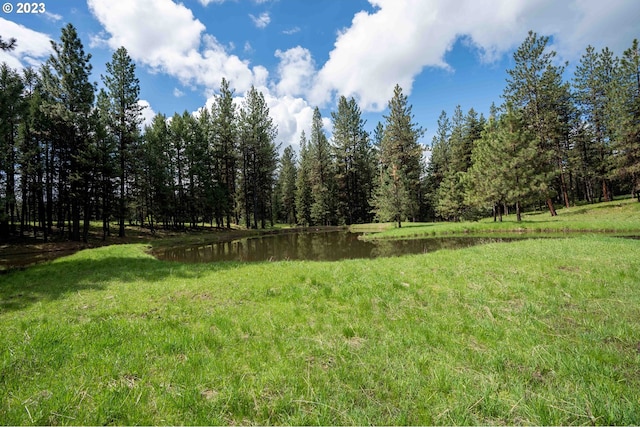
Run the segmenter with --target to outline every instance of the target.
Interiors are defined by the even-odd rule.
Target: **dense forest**
[[[514,67],[509,70],[501,106],[493,106],[488,117],[457,107],[450,116],[443,110],[430,148],[418,143],[425,131],[415,122],[407,97],[397,85],[383,121],[369,134],[356,99],[340,97],[331,117],[333,132],[328,139],[319,108],[315,109],[310,134],[301,136],[299,153],[287,146],[279,159],[276,130],[263,94],[252,87],[239,107],[234,101],[234,91],[224,78],[212,107],[193,114],[156,115],[150,126],[143,127],[135,65],[123,46],[115,52],[99,88],[91,79],[91,55],[86,52],[74,26],[63,27],[60,42],[52,42],[53,53],[38,71],[28,68],[20,72],[0,65],[0,238],[29,235],[46,240],[56,237],[86,242],[92,221],[100,221],[105,238],[116,221],[118,236],[124,236],[127,223],[152,228],[184,229],[204,226],[262,228],[275,222],[303,225],[336,225],[384,221],[464,220],[492,214],[500,221],[504,212],[514,212],[520,220],[523,209],[544,208],[555,216],[555,206],[609,200],[615,195],[631,193],[640,199],[640,59],[637,40],[618,58],[607,47],[598,53],[589,45],[570,79],[565,81],[565,65],[558,65],[547,38],[531,32],[514,54]],[[2,50],[12,50],[18,40],[0,41]]]

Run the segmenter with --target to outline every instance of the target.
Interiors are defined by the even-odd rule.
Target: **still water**
[[[441,249],[455,249],[493,242],[515,240],[502,238],[458,237],[376,241],[375,242],[358,240],[359,233],[352,233],[344,231],[331,231],[327,232],[302,232],[255,237],[227,242],[218,242],[205,245],[175,247],[156,252],[155,256],[161,260],[200,263],[224,261],[240,261],[247,262],[293,260],[307,260],[332,261],[345,259],[387,257],[432,252]]]

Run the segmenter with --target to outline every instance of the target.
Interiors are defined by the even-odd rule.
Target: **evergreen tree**
[[[185,152],[187,144],[187,126],[183,118],[185,116],[175,112],[170,121],[169,126],[170,149],[169,153],[170,159],[170,167],[172,179],[175,183],[174,188],[172,192],[174,200],[173,207],[174,205],[173,217],[174,227],[180,228],[184,228],[187,220],[187,204],[185,187],[187,183],[187,168],[188,162]],[[188,112],[184,112],[188,115]]]
[[[609,115],[611,107],[610,95],[615,65],[612,52],[607,49],[598,54],[592,46],[588,46],[576,69],[573,80],[574,96],[579,114],[580,122],[576,125],[574,151],[578,154],[573,156],[579,169],[579,174],[584,181],[585,193],[587,200],[592,201],[595,190],[595,180],[600,181],[601,195],[606,202],[612,199],[609,181],[610,173],[612,132],[609,125],[611,121]]]
[[[142,191],[147,195],[147,208],[151,230],[155,230],[155,224],[162,222],[165,228],[172,224],[175,213],[174,184],[174,178],[171,155],[172,151],[170,134],[166,116],[158,113],[153,119],[150,126],[145,127],[141,154],[144,174]]]
[[[361,111],[353,97],[349,101],[342,95],[338,103],[338,111],[331,113],[333,125],[333,137],[336,174],[336,181],[338,196],[338,222],[348,224],[368,222],[370,218],[370,211],[369,200],[372,194],[374,174],[373,156],[368,136],[364,129],[365,122],[361,117]]]
[[[24,105],[22,94],[24,87],[22,80],[17,72],[9,68],[5,62],[0,67],[0,204],[0,237],[7,237],[10,231],[15,231],[16,210],[17,206],[16,193],[16,174],[17,144],[18,128],[23,115]]]
[[[59,206],[58,223],[63,226],[65,216],[71,221],[70,236],[72,240],[80,240],[80,220],[83,209],[85,223],[83,239],[86,241],[90,216],[90,181],[93,177],[90,160],[85,157],[89,152],[90,136],[90,116],[94,98],[95,86],[88,81],[92,67],[90,63],[91,55],[85,54],[83,46],[73,25],[69,23],[62,31],[60,43],[52,42],[53,53],[48,60],[43,71],[43,81],[45,89],[48,93],[48,102],[45,108],[56,129],[55,144],[58,158],[59,176],[58,188]]]
[[[101,202],[101,211],[103,231],[103,240],[110,235],[110,221],[115,211],[114,207],[115,193],[115,180],[117,176],[118,169],[117,158],[117,139],[109,130],[111,116],[111,105],[109,97],[105,91],[101,89],[98,94],[96,104],[97,107],[94,112],[95,134],[98,162],[98,167],[96,171],[96,179],[98,187],[98,196]]]
[[[514,54],[515,67],[507,71],[509,76],[503,97],[516,109],[523,111],[525,121],[533,130],[539,143],[540,155],[546,157],[548,161],[542,164],[538,174],[549,178],[549,193],[545,196],[551,215],[556,215],[552,199],[556,176],[558,177],[560,190],[565,206],[569,206],[568,188],[565,170],[567,161],[566,142],[569,124],[568,103],[570,97],[567,83],[563,83],[562,76],[565,67],[554,65],[553,61],[556,54],[554,51],[547,51],[548,37],[538,37],[536,33],[530,31],[527,38]]]
[[[496,205],[503,201],[516,206],[517,221],[521,221],[521,215],[523,203],[544,195],[548,190],[549,178],[540,172],[542,165],[548,161],[539,155],[539,145],[535,133],[531,131],[526,121],[524,113],[507,104],[505,114],[501,116],[496,125],[491,118],[482,137],[479,141],[472,154],[473,164],[464,180],[467,187],[468,201],[479,207],[484,207],[488,204]]]
[[[313,202],[311,183],[311,155],[306,136],[304,131],[302,131],[300,141],[300,157],[299,164],[297,169],[295,203],[298,222],[305,226],[310,226],[313,222],[311,214],[311,206]]]
[[[277,134],[277,130],[270,116],[263,94],[252,86],[246,96],[244,105],[240,112],[240,149],[242,157],[241,176],[241,197],[244,215],[247,228],[258,228],[258,221],[261,228],[265,228],[267,219],[272,220],[272,196],[278,159],[277,154],[278,148],[274,142]],[[253,225],[250,221],[253,216]]]
[[[504,140],[499,137],[499,121],[494,110],[485,126],[480,139],[475,144],[472,151],[471,161],[472,165],[462,179],[465,190],[465,203],[479,209],[492,209],[495,221],[499,215],[500,222],[502,222],[502,205],[506,202],[510,186],[508,179],[507,156],[515,153],[511,151],[504,151],[508,148],[504,144]]]
[[[463,217],[473,217],[474,213],[470,211],[470,207],[465,202],[465,189],[463,183],[464,175],[471,166],[471,155],[475,142],[481,137],[482,123],[474,109],[470,109],[466,116],[462,113],[461,108],[458,104],[454,112],[451,136],[446,146],[449,151],[448,156],[450,160],[446,166],[446,171],[436,194],[435,206],[438,216],[450,220],[458,221]]]
[[[391,221],[400,229],[402,220],[409,214],[410,200],[406,190],[406,186],[402,179],[396,164],[392,164],[389,168],[384,169],[380,178],[380,183],[375,192],[373,198],[372,203],[374,207],[375,217],[379,222],[386,222]]]
[[[331,147],[327,138],[324,132],[322,118],[318,106],[314,110],[310,140],[309,145],[310,169],[310,179],[313,201],[311,207],[311,216],[314,223],[320,225],[328,225],[335,224],[336,220],[336,213],[335,172],[331,151]]]
[[[213,129],[213,154],[217,160],[219,189],[221,196],[219,202],[222,208],[223,214],[226,218],[226,227],[231,228],[231,217],[237,212],[235,202],[237,168],[239,156],[238,133],[238,116],[233,100],[234,91],[229,88],[229,82],[223,78],[221,84],[219,93],[212,108],[212,114],[214,118]],[[238,223],[237,215],[234,222]]]
[[[187,217],[191,228],[197,227],[199,220],[211,217],[211,212],[204,212],[204,200],[206,192],[206,184],[214,178],[208,174],[210,169],[207,164],[209,159],[207,155],[208,149],[208,142],[204,136],[203,130],[198,121],[193,115],[186,111],[182,115],[184,126],[185,157],[186,165],[186,195]]]
[[[42,231],[44,242],[48,240],[49,231],[45,221],[45,201],[44,196],[45,178],[44,148],[47,126],[41,108],[43,100],[42,86],[38,75],[32,68],[26,68],[23,72],[23,95],[24,105],[23,114],[19,130],[18,161],[21,186],[22,204],[20,234],[26,231],[30,222],[33,222],[33,236],[38,237],[38,230]]]
[[[445,176],[448,170],[451,156],[450,142],[451,128],[451,124],[446,112],[442,111],[438,119],[438,127],[432,141],[430,148],[430,154],[426,168],[426,174],[424,184],[425,198],[428,204],[428,217],[435,219],[435,208],[438,202],[438,191]]]
[[[389,115],[385,117],[386,123],[382,140],[380,144],[380,158],[383,187],[385,182],[389,183],[387,187],[393,187],[402,186],[396,191],[379,191],[374,198],[373,206],[378,214],[392,203],[403,203],[393,208],[396,217],[400,218],[398,225],[407,217],[413,220],[417,219],[422,196],[420,182],[422,171],[422,149],[418,141],[424,131],[412,122],[411,108],[399,85],[395,85],[394,94],[388,105]],[[385,200],[385,196],[391,199]]]
[[[107,74],[102,76],[110,104],[108,128],[118,142],[117,146],[119,190],[119,207],[118,211],[119,229],[119,237],[125,237],[125,219],[127,211],[128,199],[126,186],[128,174],[130,154],[130,146],[139,138],[139,127],[142,121],[141,113],[142,109],[138,102],[140,90],[139,81],[135,75],[135,65],[124,47],[120,47],[112,56],[112,61],[106,64],[106,70]]]
[[[224,227],[224,218],[228,212],[229,207],[226,201],[224,190],[225,186],[222,180],[221,167],[222,160],[216,151],[216,144],[215,123],[217,110],[213,104],[211,110],[205,108],[201,109],[197,118],[197,133],[199,140],[197,143],[202,157],[199,161],[199,171],[200,177],[199,188],[199,192],[201,199],[199,202],[203,217],[202,219],[203,223],[210,221],[213,226],[214,219],[218,228]]]
[[[288,224],[297,224],[296,203],[296,183],[297,179],[296,160],[295,153],[291,146],[287,146],[284,151],[280,161],[280,166],[278,178],[279,188],[280,192],[279,196],[281,207],[281,218]]]
[[[626,179],[632,193],[640,200],[640,51],[637,38],[630,48],[625,51],[616,70],[615,81],[610,90],[610,96],[613,102],[611,119],[615,137],[613,148],[616,153],[614,174],[619,178]]]

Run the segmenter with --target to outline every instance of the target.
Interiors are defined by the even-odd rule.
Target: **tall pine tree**
[[[557,215],[552,200],[557,177],[559,181],[560,193],[566,206],[569,207],[568,187],[565,169],[566,161],[566,152],[564,143],[566,140],[568,124],[567,103],[570,98],[567,84],[561,79],[565,67],[554,65],[555,52],[546,50],[550,39],[530,31],[526,39],[514,54],[515,67],[507,71],[509,76],[503,96],[506,102],[512,105],[514,109],[522,110],[524,119],[534,132],[539,143],[539,153],[548,160],[541,164],[542,169],[538,171],[538,175],[549,177],[549,193],[545,196],[551,216]]]
[[[402,220],[409,218],[415,221],[418,215],[422,197],[420,182],[422,171],[422,148],[418,141],[425,131],[414,123],[410,105],[400,86],[396,84],[393,97],[388,104],[389,113],[385,118],[386,122],[379,152],[381,168],[382,184],[374,198],[372,203],[377,214],[380,218],[381,213],[390,211],[388,207],[392,207],[393,217],[400,227]],[[383,216],[388,218],[389,214]]]
[[[96,87],[88,80],[92,69],[90,62],[91,55],[84,52],[84,47],[73,24],[68,24],[62,31],[60,43],[52,42],[53,53],[47,62],[43,74],[43,82],[49,97],[45,108],[56,129],[55,146],[60,170],[58,186],[59,208],[58,220],[60,225],[64,225],[64,217],[68,218],[71,224],[70,236],[72,240],[81,240],[80,223],[83,211],[85,223],[83,239],[87,239],[88,225],[90,218],[90,197],[89,189],[93,176],[90,163],[86,157],[89,151],[90,137],[90,117]]]
[[[139,127],[142,121],[141,113],[142,109],[139,103],[140,86],[135,74],[135,65],[124,47],[120,47],[113,55],[111,62],[106,64],[106,75],[101,76],[105,86],[110,105],[109,112],[109,130],[117,140],[117,145],[119,192],[118,219],[119,223],[119,237],[125,237],[125,219],[127,215],[128,198],[127,193],[127,181],[129,165],[129,159],[131,158],[130,147],[139,137]]]

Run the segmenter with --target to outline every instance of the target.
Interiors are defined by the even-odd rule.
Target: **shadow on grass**
[[[206,266],[188,265],[172,262],[163,262],[153,258],[120,256],[113,254],[90,259],[74,256],[60,259],[56,261],[35,266],[22,271],[14,271],[0,277],[0,313],[24,309],[39,302],[61,299],[71,293],[88,290],[103,290],[115,283],[139,282],[143,286],[172,277],[188,279],[196,277],[204,268],[208,272],[221,270],[234,267],[238,263],[226,263],[210,264]]]

